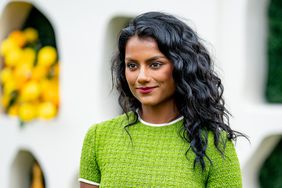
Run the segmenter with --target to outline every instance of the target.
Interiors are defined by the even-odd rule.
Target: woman
[[[210,56],[197,35],[191,28],[174,16],[158,12],[149,12],[138,16],[126,27],[120,33],[118,44],[118,54],[113,61],[112,70],[114,83],[119,93],[119,102],[125,114],[108,121],[92,126],[85,137],[81,156],[80,179],[81,188],[108,187],[219,187],[241,187],[241,178],[239,162],[232,141],[242,134],[234,131],[229,127],[229,120],[222,96],[223,88],[221,81],[214,73]]]

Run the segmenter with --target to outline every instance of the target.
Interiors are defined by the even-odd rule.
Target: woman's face
[[[170,104],[174,104],[173,95],[175,91],[175,84],[172,73],[173,73],[173,65],[170,60],[166,58],[164,54],[161,53],[156,42],[153,38],[140,38],[137,36],[132,36],[127,42],[125,50],[125,74],[128,85],[133,95],[139,100],[142,105],[142,107],[146,106],[155,107]]]

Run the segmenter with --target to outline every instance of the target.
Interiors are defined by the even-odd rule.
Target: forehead
[[[146,53],[156,53],[164,55],[159,51],[158,44],[157,44],[156,40],[151,37],[144,37],[132,36],[127,42],[125,48],[125,54],[126,56],[135,54],[139,54],[140,55]]]

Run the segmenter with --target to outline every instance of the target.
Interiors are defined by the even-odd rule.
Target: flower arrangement
[[[0,77],[1,85],[1,104],[3,108],[3,112],[9,115],[18,117],[21,123],[25,123],[33,120],[37,118],[47,120],[54,118],[57,114],[59,106],[59,65],[57,51],[55,47],[51,46],[41,46],[41,45],[37,30],[30,28],[12,31],[6,39],[2,43],[0,47],[1,61]]]

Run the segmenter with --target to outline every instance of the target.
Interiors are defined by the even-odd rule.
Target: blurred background
[[[113,117],[121,113],[115,91],[111,91],[110,60],[115,51],[118,33],[132,18],[141,13],[149,11],[161,11],[176,15],[197,31],[212,55],[216,70],[221,78],[225,87],[224,95],[227,107],[232,114],[231,127],[248,135],[250,139],[250,144],[245,138],[239,138],[235,145],[241,165],[244,187],[249,187],[282,188],[282,143],[281,139],[282,123],[282,0],[238,0],[234,1],[216,0],[159,0],[151,1],[147,0],[137,1],[124,0],[120,1],[106,0],[102,1],[48,0],[16,1],[0,0],[0,143],[0,188],[72,188],[79,187],[78,178],[80,154],[84,136],[88,128],[93,124]]]

